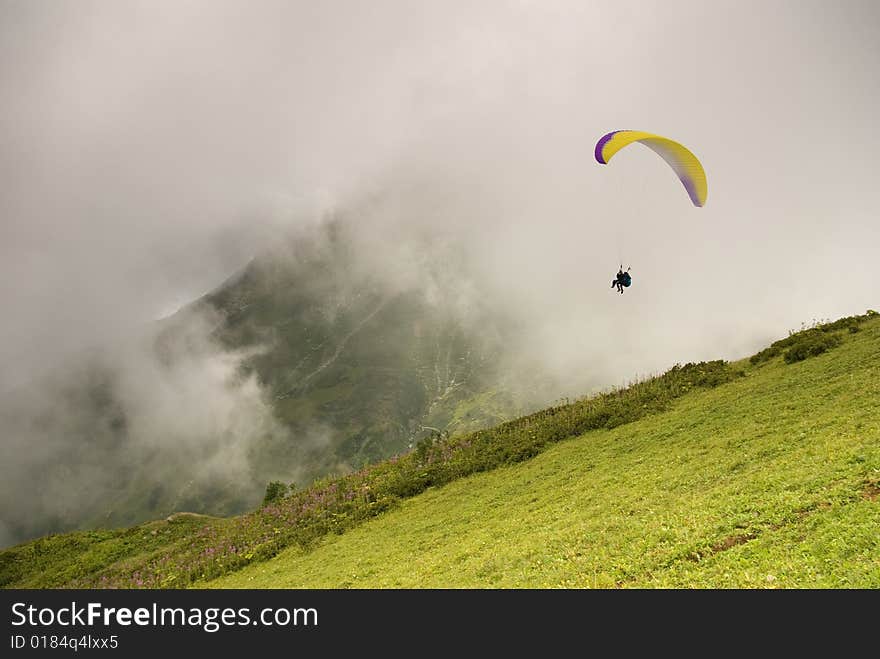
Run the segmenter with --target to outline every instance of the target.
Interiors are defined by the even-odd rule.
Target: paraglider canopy
[[[595,159],[601,164],[608,164],[613,155],[623,148],[635,142],[642,143],[662,157],[678,176],[695,206],[701,207],[705,204],[708,192],[706,175],[702,165],[693,153],[681,144],[665,137],[641,131],[625,130],[617,130],[605,134],[595,145]]]

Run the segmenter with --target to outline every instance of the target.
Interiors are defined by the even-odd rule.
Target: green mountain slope
[[[273,587],[838,587],[877,588],[880,582],[880,360],[880,321],[874,312],[796,333],[741,363],[712,362],[673,368],[662,376],[596,397],[554,407],[496,427],[436,442],[421,442],[413,452],[339,479],[328,480],[244,516],[226,519],[180,517],[127,529],[50,536],[0,553],[0,584],[6,587],[122,586]]]

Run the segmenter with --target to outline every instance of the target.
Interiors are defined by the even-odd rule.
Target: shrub
[[[750,357],[750,363],[755,364],[765,362],[780,354],[784,349],[788,348],[785,358],[786,363],[792,363],[823,352],[839,344],[841,339],[838,335],[833,339],[827,339],[821,338],[839,330],[845,329],[852,333],[857,333],[862,323],[876,316],[877,312],[869,309],[864,315],[844,317],[832,322],[826,322],[813,321],[810,325],[802,324],[800,331],[790,331],[788,337],[775,341],[768,347]]]
[[[779,354],[781,349],[777,346],[772,345],[769,347],[764,349],[752,356],[751,356],[749,360],[751,364],[756,364],[768,361]]]
[[[839,334],[809,334],[804,336],[792,344],[784,354],[784,361],[787,363],[792,363],[806,359],[809,357],[818,355],[840,344],[842,340]]]
[[[268,483],[262,505],[265,506],[280,500],[287,496],[290,490],[290,486],[280,481],[273,481]]]

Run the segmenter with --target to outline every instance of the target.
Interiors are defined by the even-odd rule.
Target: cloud
[[[20,538],[88,523],[116,525],[197,507],[201,511],[229,514],[254,507],[260,497],[264,475],[254,473],[253,454],[262,443],[289,441],[288,432],[274,418],[270,401],[252,373],[248,375],[242,365],[257,350],[229,351],[212,341],[210,332],[219,320],[204,310],[188,310],[148,332],[104,347],[54,370],[50,376],[18,390],[0,405],[5,457],[0,475],[6,535]]]

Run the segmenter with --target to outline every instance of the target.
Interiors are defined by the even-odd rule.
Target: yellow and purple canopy
[[[678,176],[695,206],[701,207],[705,204],[708,192],[706,174],[700,162],[692,152],[679,143],[664,137],[646,132],[629,130],[618,130],[607,133],[595,145],[595,159],[602,164],[607,164],[613,155],[623,148],[635,142],[644,144],[663,158]]]

